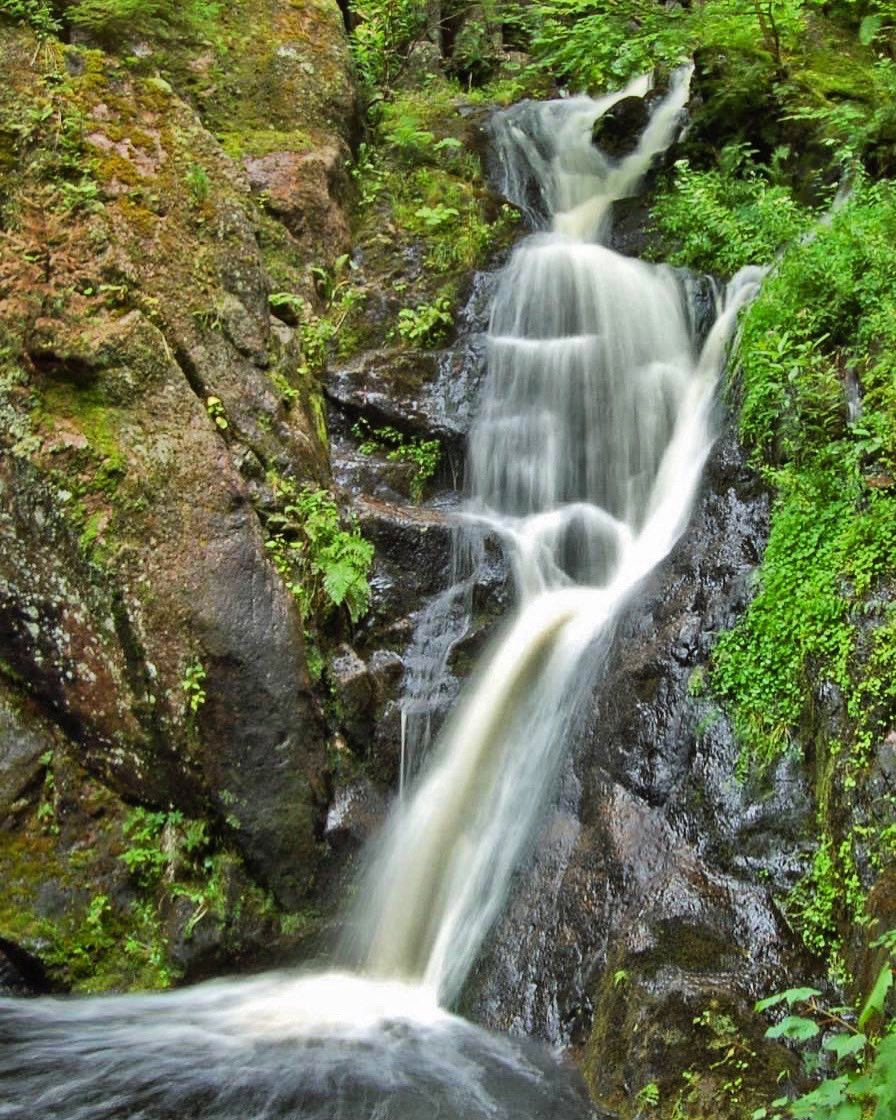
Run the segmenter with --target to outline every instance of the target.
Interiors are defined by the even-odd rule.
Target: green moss
[[[102,389],[94,386],[80,387],[64,382],[46,384],[41,393],[41,409],[47,416],[64,418],[75,422],[87,440],[92,451],[109,465],[101,482],[105,483],[110,475],[121,469],[120,427],[121,421],[117,409],[110,407]]]
[[[298,129],[286,131],[269,128],[265,129],[248,129],[241,131],[228,130],[219,134],[219,138],[225,151],[234,159],[239,160],[249,157],[258,158],[277,152],[299,152],[314,147],[314,139],[309,133]]]

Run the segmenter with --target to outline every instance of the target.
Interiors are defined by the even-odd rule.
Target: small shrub
[[[185,182],[195,203],[201,204],[208,199],[211,187],[211,181],[205,169],[199,163],[191,163],[185,176]]]
[[[410,493],[413,501],[418,502],[422,499],[426,484],[435,474],[441,460],[442,449],[439,441],[407,436],[390,426],[373,429],[364,419],[352,426],[353,435],[360,440],[358,450],[366,455],[384,451],[387,459],[393,462],[406,462],[414,465],[415,471],[410,484]]]
[[[55,13],[53,4],[48,0],[0,0],[0,16],[29,25],[41,38],[49,38],[57,36],[61,29],[61,24]]]
[[[718,169],[698,171],[682,159],[675,164],[673,188],[658,195],[652,221],[662,236],[663,248],[659,255],[671,263],[728,276],[747,264],[769,264],[783,246],[797,238],[810,224],[812,215],[796,203],[789,189],[772,183],[767,170],[751,162],[749,150],[740,145],[724,150]]]
[[[194,657],[185,667],[181,687],[186,697],[186,703],[190,713],[195,715],[206,701],[207,697],[204,687],[207,673],[198,658]]]

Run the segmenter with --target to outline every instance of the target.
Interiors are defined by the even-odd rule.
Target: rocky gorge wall
[[[328,799],[323,716],[308,675],[302,622],[296,604],[267,556],[264,518],[279,505],[272,478],[322,485],[329,476],[320,384],[304,367],[300,334],[270,296],[286,289],[294,306],[318,301],[311,268],[327,266],[348,247],[344,166],[359,120],[352,73],[338,8],[270,3],[230,5],[223,37],[203,54],[126,61],[91,43],[43,43],[21,28],[0,24],[2,235],[0,254],[3,389],[0,594],[2,689],[0,792],[3,931],[50,955],[57,977],[94,986],[157,982],[184,969],[217,967],[260,939],[276,944],[306,905],[321,856],[320,837]]]

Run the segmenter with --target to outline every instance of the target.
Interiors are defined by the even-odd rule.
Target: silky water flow
[[[676,138],[690,73],[681,71],[657,106],[634,152],[614,163],[591,144],[592,122],[623,96],[648,94],[646,81],[597,101],[583,97],[519,105],[494,116],[491,133],[504,195],[525,211],[536,230],[519,244],[499,281],[488,335],[488,375],[469,443],[466,521],[471,538],[499,537],[516,585],[517,606],[376,842],[347,928],[352,971],[312,974],[292,972],[210,983],[162,995],[0,1001],[0,1119],[5,1120],[166,1120],[185,1116],[235,1120],[274,1120],[281,1117],[406,1120],[422,1116],[577,1119],[590,1114],[578,1081],[556,1058],[535,1044],[486,1032],[450,1011],[508,894],[512,875],[533,842],[562,759],[609,649],[613,623],[633,589],[666,556],[685,526],[711,440],[710,417],[714,389],[738,310],[757,288],[760,270],[744,270],[719,297],[715,322],[701,343],[693,323],[686,282],[678,272],[620,256],[604,244],[612,201],[632,195],[652,160]]]

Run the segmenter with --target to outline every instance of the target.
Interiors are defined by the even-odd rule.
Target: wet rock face
[[[596,1099],[618,1104],[649,1080],[671,1083],[695,1062],[693,1019],[717,1004],[760,1039],[762,1033],[750,1019],[750,1003],[773,986],[795,954],[771,897],[794,883],[810,831],[811,807],[804,779],[784,762],[764,782],[735,780],[737,748],[726,720],[702,694],[704,668],[716,634],[730,625],[749,597],[750,578],[767,533],[768,501],[730,437],[716,446],[691,526],[665,563],[652,575],[619,621],[604,680],[598,687],[554,808],[466,996],[466,1007],[492,1026],[533,1033],[580,1048]],[[610,1045],[621,1009],[626,1017],[622,1044]]]

